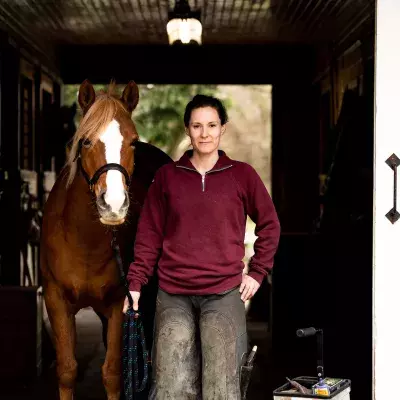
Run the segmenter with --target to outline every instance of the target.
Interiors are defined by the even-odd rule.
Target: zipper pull
[[[202,174],[202,190],[204,193],[205,189],[205,174]]]

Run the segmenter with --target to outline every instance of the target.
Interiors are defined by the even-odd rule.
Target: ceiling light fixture
[[[202,41],[202,25],[200,21],[200,11],[193,11],[191,10],[187,0],[176,0],[174,10],[168,13],[169,20],[166,26],[170,45],[181,44],[187,45],[188,44],[194,44],[201,45]]]

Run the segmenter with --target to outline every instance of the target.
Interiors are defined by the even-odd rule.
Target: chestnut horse
[[[119,400],[121,391],[121,365],[124,288],[120,281],[120,274],[111,248],[112,230],[117,227],[117,238],[126,267],[133,256],[133,247],[139,213],[149,186],[157,169],[171,160],[165,153],[150,145],[140,142],[131,115],[139,101],[138,85],[131,81],[125,88],[120,99],[113,94],[113,83],[106,92],[96,93],[88,80],[81,84],[79,92],[79,103],[83,113],[83,118],[74,136],[68,161],[56,182],[45,205],[41,242],[41,267],[45,302],[53,332],[57,361],[60,400],[72,400],[77,375],[75,314],[84,307],[92,307],[102,320],[106,339],[106,355],[102,371],[103,380],[108,400]],[[148,326],[146,331],[151,332],[156,290],[148,289],[149,303],[142,297],[141,308],[148,306]]]

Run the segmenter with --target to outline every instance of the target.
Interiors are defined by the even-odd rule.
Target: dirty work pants
[[[239,287],[221,294],[200,296],[193,296],[171,295],[159,289],[157,298],[154,345],[153,352],[153,380],[149,399],[164,400],[240,400],[240,367],[247,352],[247,344],[246,321],[244,304],[240,298]]]

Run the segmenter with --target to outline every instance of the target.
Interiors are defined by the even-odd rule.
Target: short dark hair
[[[207,107],[211,107],[215,109],[218,113],[221,123],[221,125],[225,125],[228,121],[228,116],[225,108],[222,102],[218,99],[212,96],[204,95],[199,94],[194,96],[192,100],[187,104],[184,115],[184,123],[186,127],[188,127],[191,116],[192,111],[199,108]]]

